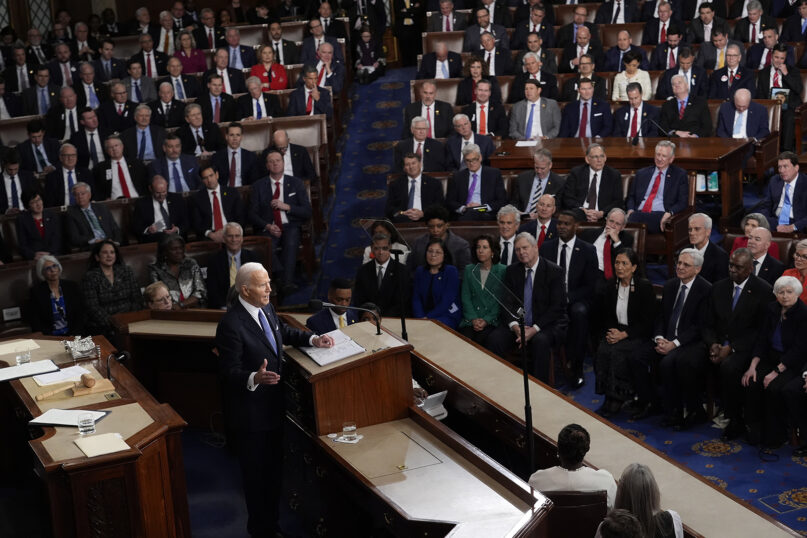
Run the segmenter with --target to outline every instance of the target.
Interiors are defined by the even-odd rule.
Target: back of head
[[[614,507],[629,511],[637,517],[646,536],[655,536],[655,530],[654,515],[660,511],[660,491],[651,470],[645,465],[633,463],[624,470],[620,478],[615,500]]]
[[[615,509],[610,512],[602,522],[599,529],[600,536],[603,538],[644,538],[644,534],[640,523],[636,516],[624,509]]]
[[[562,429],[558,437],[558,455],[562,466],[567,467],[573,467],[581,464],[590,447],[590,438],[589,434],[582,426],[575,424],[569,424]]]

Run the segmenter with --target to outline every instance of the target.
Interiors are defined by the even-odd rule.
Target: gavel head
[[[89,388],[93,387],[96,383],[96,380],[91,374],[87,373],[86,374],[82,374],[81,379],[82,382],[85,387]]]

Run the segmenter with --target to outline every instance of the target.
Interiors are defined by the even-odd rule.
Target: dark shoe
[[[793,454],[794,457],[807,457],[807,445],[804,445],[794,449]]]
[[[680,425],[680,427],[676,428],[675,427],[676,431],[682,431],[690,429],[702,423],[705,423],[708,419],[707,415],[705,411],[700,409],[693,412],[689,413]]]
[[[660,425],[665,428],[670,427],[675,429],[680,427],[683,423],[683,419],[682,415],[680,411],[674,411],[674,412],[666,416],[661,420]]]
[[[725,441],[732,440],[736,439],[742,436],[745,432],[745,426],[736,421],[731,421],[728,425],[723,431],[721,435],[721,439]]]
[[[614,409],[614,401],[606,397],[604,402],[596,411],[597,414],[605,418],[609,418],[615,413]]]
[[[584,378],[582,377],[575,377],[577,378],[573,378],[568,382],[568,386],[570,390],[576,390],[583,386],[585,382]]]
[[[634,413],[631,415],[631,419],[635,421],[644,419],[649,417],[660,413],[661,409],[655,404],[651,402],[643,405]]]

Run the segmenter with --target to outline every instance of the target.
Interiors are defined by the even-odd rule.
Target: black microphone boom
[[[377,330],[377,335],[381,335],[380,319],[374,310],[358,307],[337,305],[329,302],[325,302],[317,299],[311,299],[309,302],[309,309],[317,312],[324,308],[343,308],[347,310],[366,312],[370,313],[374,318]]]

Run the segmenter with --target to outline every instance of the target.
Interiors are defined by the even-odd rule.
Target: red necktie
[[[779,72],[780,71],[776,70],[773,77],[773,87],[776,88],[780,88],[781,86],[780,85]]]
[[[214,40],[213,33],[212,29],[208,29],[208,41],[209,49],[214,49]]]
[[[152,67],[151,58],[151,53],[146,53],[147,77],[153,77]]]
[[[451,26],[450,17],[446,17],[445,20],[445,31],[450,32],[451,30]]]
[[[117,161],[117,172],[123,195],[126,198],[130,198],[131,196],[125,177],[120,161]]]
[[[65,63],[67,64],[63,64],[63,70],[65,85],[72,85],[72,81],[69,68],[69,64]]]
[[[229,187],[235,187],[236,179],[236,160],[235,156],[237,151],[233,151],[231,159],[229,177]]]
[[[633,108],[634,112],[633,117],[631,123],[631,128],[630,135],[632,138],[638,136],[638,108]]]
[[[428,104],[426,107],[427,111],[426,115],[428,126],[428,137],[431,138],[433,137],[432,123],[431,120],[430,107]]]
[[[669,68],[674,68],[675,66],[675,58],[674,53],[672,48],[670,48],[669,57]]]
[[[230,94],[232,93],[229,86],[229,77],[226,71],[224,70],[223,70],[219,73],[222,78],[223,82],[223,92],[226,93]]]
[[[317,85],[320,86],[322,85],[322,80],[324,76],[325,72],[325,67],[323,64],[323,66],[320,70],[317,81]]]
[[[666,43],[667,40],[666,23],[662,23],[661,33],[660,34],[659,43]]]
[[[583,102],[583,108],[580,119],[579,130],[578,136],[582,138],[586,136],[588,117],[588,107],[587,109],[588,102]]]
[[[538,247],[540,248],[546,237],[546,225],[541,224],[541,230],[538,237],[537,244],[538,242]]]
[[[117,111],[118,115],[122,115],[123,113],[123,105],[118,104],[118,109]]]
[[[756,43],[757,41],[756,25],[754,25],[753,27],[752,25],[751,43]]]
[[[680,102],[679,111],[679,119],[683,119],[684,115],[685,107],[685,102],[683,101]]]
[[[729,88],[731,87],[734,80],[734,72],[733,70],[729,70],[728,84]]]
[[[214,231],[217,231],[223,228],[223,220],[221,206],[216,191],[213,191],[212,195],[213,197],[213,217]]]
[[[652,208],[653,202],[658,192],[660,184],[661,178],[661,172],[659,172],[655,180],[650,193],[645,203],[641,209],[642,212],[647,213],[651,212]]]
[[[274,224],[277,226],[282,228],[282,223],[281,212],[278,208],[273,211]],[[280,196],[280,181],[275,181],[275,189],[273,195],[273,200],[279,200]]]
[[[770,66],[771,58],[771,50],[769,49],[765,49],[765,59],[764,66],[766,67]]]
[[[214,118],[214,122],[218,124],[219,122],[220,124],[220,98],[217,97],[215,101]]]
[[[419,141],[415,152],[417,156],[422,156],[422,143],[420,142]]]
[[[487,135],[486,122],[485,105],[480,105],[480,111],[479,130],[479,134],[483,135]]]
[[[309,92],[308,95],[306,106],[306,115],[311,115],[313,108],[313,98],[311,92]]]
[[[611,259],[612,253],[612,247],[610,238],[607,235],[606,237],[603,249],[603,263],[604,275],[606,279],[612,278],[613,274],[612,263]]]

